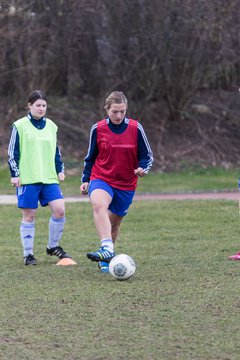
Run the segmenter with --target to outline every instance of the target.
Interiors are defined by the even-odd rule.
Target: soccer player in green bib
[[[63,196],[59,184],[59,180],[63,182],[65,178],[64,169],[64,163],[62,162],[60,150],[57,144],[57,125],[51,120],[45,117],[47,106],[47,99],[45,94],[40,90],[34,90],[30,95],[28,99],[28,105],[29,111],[28,115],[14,122],[8,149],[9,161],[8,160],[11,176],[11,182],[12,186],[16,187],[18,206],[22,211],[22,220],[20,226],[20,234],[23,247],[24,265],[36,265],[37,261],[34,255],[35,217],[38,206],[38,202],[43,206],[49,206],[51,212],[51,216],[49,222],[49,236],[46,249],[46,253],[51,256],[56,255],[59,259],[72,258],[59,245],[66,220],[65,217],[65,206]]]

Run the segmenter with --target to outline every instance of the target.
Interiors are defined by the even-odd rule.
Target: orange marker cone
[[[60,266],[64,266],[75,265],[77,264],[73,259],[69,258],[64,258],[62,259],[55,265]]]

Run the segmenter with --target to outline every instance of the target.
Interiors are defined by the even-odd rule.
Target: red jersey
[[[138,168],[137,147],[137,135],[138,137],[137,121],[129,118],[129,123],[125,131],[121,134],[116,134],[111,131],[107,123],[106,119],[100,120],[97,125],[97,144],[99,152],[92,169],[90,180],[99,179],[106,181],[111,186],[123,190],[134,190],[136,189],[138,177],[134,173],[134,169]]]

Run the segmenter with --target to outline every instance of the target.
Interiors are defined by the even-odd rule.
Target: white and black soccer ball
[[[109,271],[111,275],[115,278],[119,280],[126,280],[128,279],[135,273],[136,269],[136,264],[132,257],[128,255],[124,254],[118,254],[110,261],[109,266]]]

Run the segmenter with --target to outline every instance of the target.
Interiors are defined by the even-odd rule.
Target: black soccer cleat
[[[67,258],[71,258],[71,256],[63,250],[63,248],[59,246],[57,246],[53,248],[48,248],[47,246],[46,250],[46,253],[51,256],[55,255],[56,256],[60,259]]]
[[[25,257],[24,258],[24,264],[27,265],[37,265],[37,261],[35,257],[31,254],[30,254]]]

